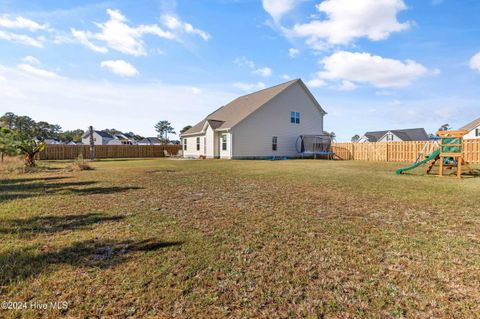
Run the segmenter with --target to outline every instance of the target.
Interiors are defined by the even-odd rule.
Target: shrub
[[[74,162],[67,167],[67,170],[72,171],[77,171],[90,170],[94,169],[89,165],[89,163],[85,161],[82,154],[78,154],[80,155],[74,160]]]

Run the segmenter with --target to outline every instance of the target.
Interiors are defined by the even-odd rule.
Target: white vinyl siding
[[[93,134],[94,140],[94,145],[106,145],[114,138],[103,137],[96,132],[94,130]],[[86,145],[89,145],[90,143],[90,138],[89,136],[85,138],[82,138],[82,143]]]
[[[186,150],[185,147],[185,143],[184,146],[184,156],[187,157],[194,157],[196,158],[200,156],[200,155],[204,155],[202,146],[200,143],[200,148],[201,149],[197,150],[197,138],[200,138],[200,141],[203,141],[203,135],[201,136],[184,137],[184,144],[186,140]]]
[[[467,134],[464,137],[464,139],[480,139],[480,126],[478,126],[478,127],[472,130]]]
[[[383,136],[383,137],[378,140],[378,142],[399,142],[403,140],[401,139],[394,134],[390,132],[389,132]]]
[[[301,135],[314,135],[323,133],[323,114],[315,104],[308,94],[304,91],[300,84],[296,83],[281,93],[241,122],[232,129],[233,143],[232,152],[233,158],[267,157],[274,156],[298,156],[296,145],[297,138]],[[301,116],[300,123],[294,125],[290,123],[291,112],[298,112]],[[277,136],[278,140],[277,145],[277,151],[272,151],[272,136]]]

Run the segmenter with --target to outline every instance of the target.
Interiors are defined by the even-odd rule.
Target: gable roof
[[[239,97],[208,115],[205,119],[201,121],[185,132],[180,136],[187,135],[192,135],[202,133],[206,123],[208,123],[214,129],[222,130],[231,128],[253,113],[261,107],[284,91],[289,87],[295,83],[299,83],[309,96],[314,102],[322,113],[326,114],[305,85],[300,79],[296,79],[278,85]]]
[[[111,139],[115,138],[110,134],[106,132],[102,131],[95,130],[93,131],[102,137],[107,138],[113,138]],[[90,136],[90,132],[88,131],[81,137],[84,138],[88,138]]]
[[[471,122],[464,126],[465,127],[460,128],[460,130],[470,131],[480,126],[480,118],[477,119]]]
[[[138,143],[143,144],[161,144],[161,142],[159,138],[155,137],[148,137],[146,138],[145,138],[139,141]]]
[[[363,135],[367,138],[369,142],[377,142],[389,132],[393,133],[393,134],[404,141],[419,141],[428,140],[429,138],[424,128],[415,128],[413,129],[403,129],[389,130],[381,131],[367,132]]]

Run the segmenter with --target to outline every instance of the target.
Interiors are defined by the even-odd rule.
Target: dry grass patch
[[[5,317],[46,317],[60,314],[73,317],[233,317],[418,318],[474,318],[480,311],[480,210],[478,203],[480,178],[461,180],[414,175],[396,176],[393,171],[399,164],[323,161],[176,161],[161,159],[92,162],[93,171],[66,172],[59,170],[24,176],[12,176],[0,181],[0,293],[5,300],[69,301],[69,308],[63,311],[1,311]],[[56,162],[50,165],[60,169],[69,164]]]

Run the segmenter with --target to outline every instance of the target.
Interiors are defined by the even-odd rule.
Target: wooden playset
[[[469,132],[460,130],[458,131],[441,131],[437,132],[439,143],[435,141],[434,143],[428,142],[417,158],[417,161],[408,167],[399,169],[395,172],[398,174],[402,174],[407,171],[428,163],[428,165],[426,173],[429,174],[438,160],[439,162],[439,176],[443,176],[445,169],[451,169],[456,168],[457,170],[456,174],[459,179],[462,174],[462,164],[469,169],[471,175],[473,171],[463,157],[463,137]],[[429,149],[429,154],[422,160],[423,155],[427,146],[435,148],[436,149]]]

